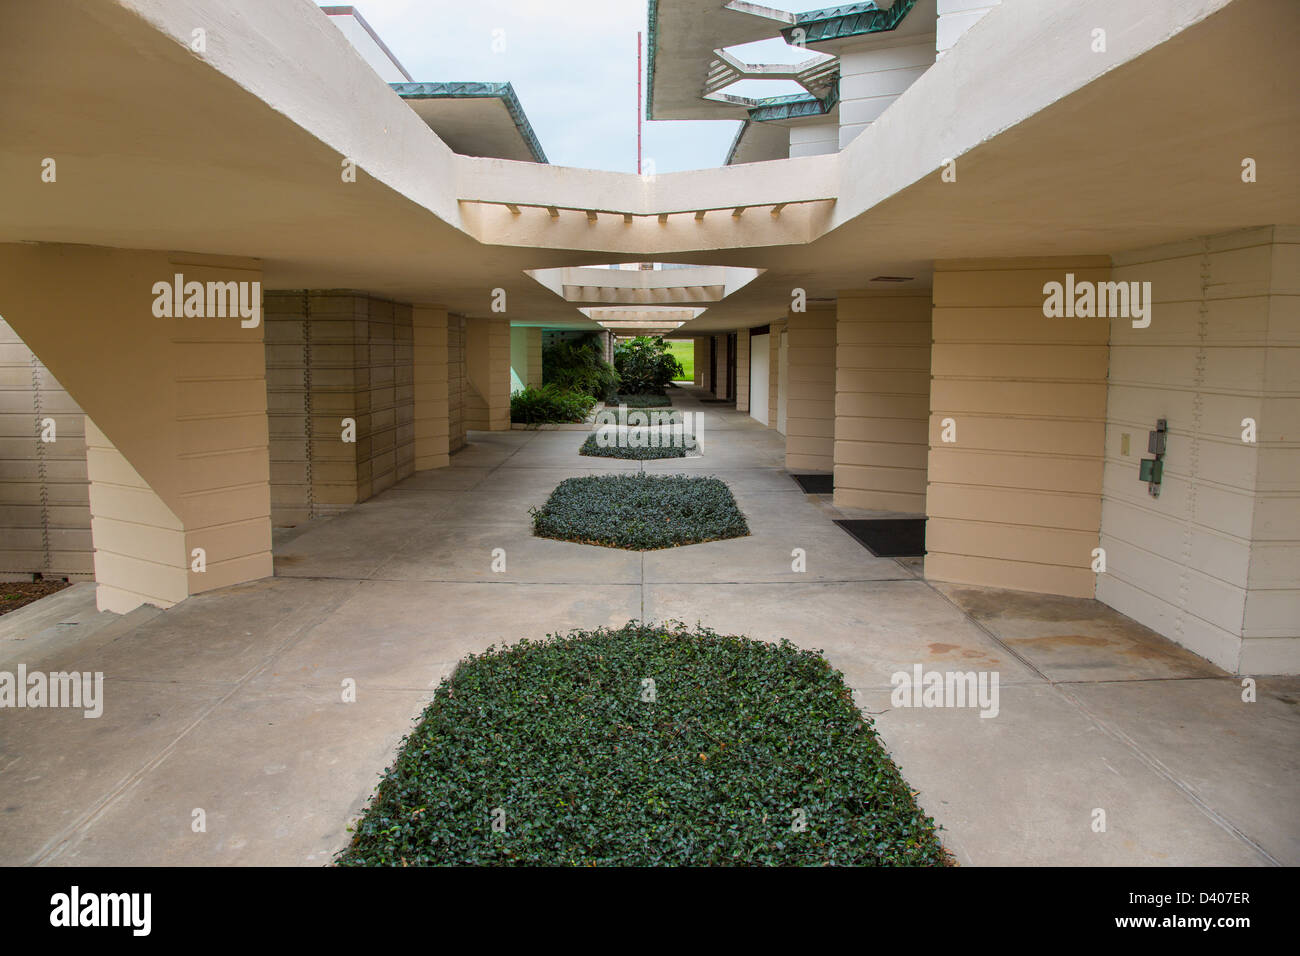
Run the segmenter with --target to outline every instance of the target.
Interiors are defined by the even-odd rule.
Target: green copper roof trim
[[[511,83],[477,82],[397,82],[388,85],[404,99],[496,98],[501,100],[534,159],[541,164],[549,162],[534,131],[525,114]]]
[[[806,93],[794,94],[764,98],[758,101],[758,105],[748,110],[749,118],[742,122],[734,138],[723,165],[731,166],[745,134],[753,122],[767,122],[827,114],[838,104],[839,86],[837,81],[824,101]]]
[[[751,120],[745,120],[740,125],[729,149],[723,164],[723,166],[731,166],[743,137],[751,124]]]
[[[850,4],[796,14],[795,26],[781,29],[782,36],[790,43],[795,29],[804,30],[804,45],[850,37],[895,30],[915,4],[916,0],[899,0],[889,10],[881,10],[872,2]]]
[[[760,99],[757,105],[748,110],[750,121],[765,122],[785,120],[818,115],[825,115],[835,108],[839,100],[839,85],[838,79],[824,99],[820,99],[809,93],[794,94]]]

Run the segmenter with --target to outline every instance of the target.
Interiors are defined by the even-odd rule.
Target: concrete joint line
[[[317,606],[311,614],[297,621],[288,638],[259,663],[237,679],[228,692],[205,707],[171,741],[101,798],[69,825],[58,832],[27,861],[29,865],[44,865],[52,862],[66,850],[71,840],[79,833],[87,829],[141,780],[178,749],[182,741],[202,722],[306,636],[313,629],[336,611],[356,591],[354,586],[341,595],[335,594],[328,603]],[[274,635],[293,612],[290,612],[269,630],[268,636]]]
[[[1254,849],[1273,866],[1282,865],[1260,845],[1208,804],[1157,758],[1147,753],[1135,740],[1094,713],[1077,697],[1067,689],[1067,684],[1094,684],[1107,682],[1085,681],[1060,682],[1054,681],[999,637],[995,632],[968,613],[927,580],[925,584],[961,614],[998,646],[1041,678],[1045,684],[1071,704],[1097,728],[1122,744],[1141,762],[1180,791],[1189,801],[1224,831]]]

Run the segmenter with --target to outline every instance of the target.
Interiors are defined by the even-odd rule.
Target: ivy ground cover
[[[621,628],[580,631],[469,656],[442,684],[381,782],[338,863],[349,866],[469,865],[943,865],[946,859],[931,819],[924,814],[843,680],[821,655],[786,642],[774,644],[682,626],[630,623]]]

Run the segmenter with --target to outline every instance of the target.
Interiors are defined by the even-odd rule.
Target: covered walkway
[[[717,630],[823,649],[845,676],[961,864],[1300,864],[1298,678],[1260,679],[1257,704],[1241,704],[1241,681],[1095,601],[927,583],[914,562],[875,558],[834,525],[830,496],[804,496],[785,471],[783,439],[745,414],[677,392],[676,406],[705,413],[703,457],[642,463],[578,457],[584,433],[569,431],[474,432],[448,468],[422,472],[335,518],[314,520],[276,538],[274,577],[194,596],[166,611],[146,606],[123,616],[94,613],[93,584],[0,619],[0,669],[104,671],[105,714],[92,721],[77,711],[8,711],[0,735],[0,771],[7,782],[0,814],[0,864],[325,864],[348,841],[347,829],[433,689],[464,655],[504,642],[640,619],[700,621]],[[533,538],[529,513],[566,477],[626,470],[710,474],[728,482],[751,525],[750,537],[643,554]],[[983,720],[976,709],[891,709],[891,674],[920,662],[928,669],[996,671],[1000,676],[1000,720]],[[807,570],[791,570],[794,548],[806,550]],[[506,570],[492,571],[493,550],[505,549]],[[355,682],[355,704],[342,701],[347,681]],[[1094,830],[1097,809],[1105,811],[1106,832]]]

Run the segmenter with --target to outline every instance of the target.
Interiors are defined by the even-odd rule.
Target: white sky
[[[355,0],[354,5],[416,81],[510,81],[551,163],[620,171],[636,171],[636,34],[646,30],[646,0],[391,0]],[[643,122],[643,155],[654,160],[656,172],[667,172],[721,165],[740,123],[733,121]],[[778,95],[798,89],[792,84],[752,86],[752,81],[731,91],[746,95]],[[747,60],[790,61],[781,54],[782,42],[765,41],[760,58],[746,48]],[[793,10],[816,8],[820,0],[766,0],[764,5]],[[504,30],[505,50],[493,52],[494,30]]]

